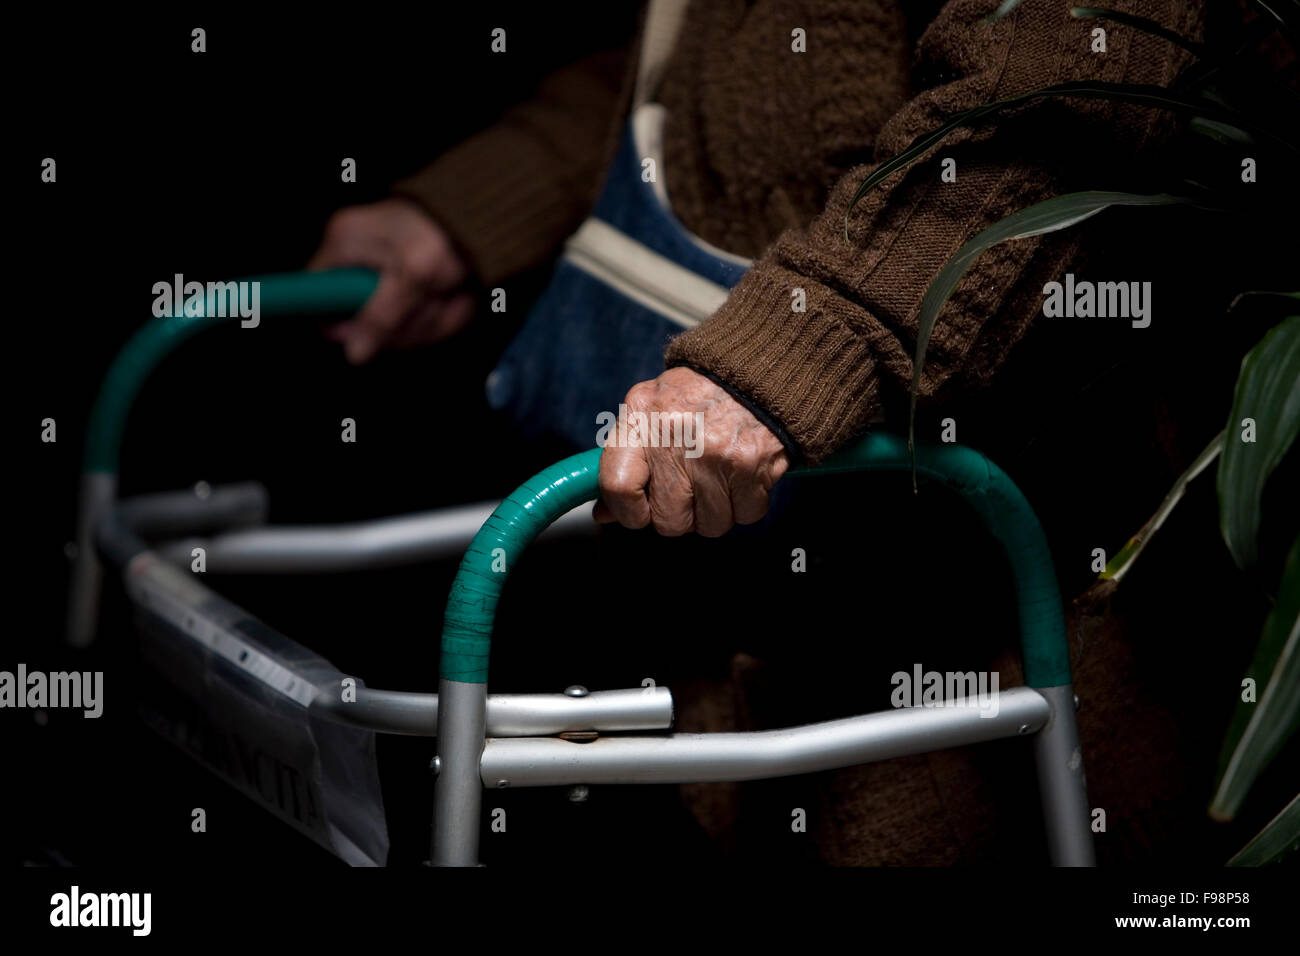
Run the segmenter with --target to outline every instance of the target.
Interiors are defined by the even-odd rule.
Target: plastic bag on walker
[[[127,589],[136,607],[142,659],[160,678],[142,697],[141,710],[146,724],[285,822],[351,865],[380,866],[386,864],[389,842],[377,767],[374,733],[325,719],[311,704],[319,692],[340,693],[344,676],[322,657],[273,630],[193,580],[192,576],[146,552],[134,558],[127,572]]]

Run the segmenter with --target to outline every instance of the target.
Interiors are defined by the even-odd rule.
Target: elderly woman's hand
[[[709,537],[720,536],[736,524],[756,523],[768,510],[770,489],[789,467],[789,457],[780,440],[727,392],[707,378],[685,367],[668,369],[656,379],[637,384],[629,391],[601,458],[599,472],[600,499],[594,512],[597,520],[639,529],[652,523],[659,533],[672,536],[694,531]]]
[[[370,204],[344,208],[334,213],[327,224],[321,245],[308,263],[309,270],[361,265],[380,272],[379,282],[374,294],[354,318],[328,326],[327,335],[343,344],[348,361],[356,365],[370,361],[381,349],[429,344],[453,336],[471,321],[475,310],[475,297],[465,288],[470,266],[462,260],[449,235],[415,203],[399,197]]]

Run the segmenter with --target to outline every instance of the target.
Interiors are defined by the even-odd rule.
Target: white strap
[[[589,218],[567,242],[564,254],[566,260],[626,296],[684,328],[691,328],[706,319],[722,305],[730,294],[727,288],[689,270],[598,219]]]
[[[650,101],[655,95],[672,51],[686,10],[688,0],[650,0],[646,16],[638,65],[637,81],[632,104],[633,108]]]

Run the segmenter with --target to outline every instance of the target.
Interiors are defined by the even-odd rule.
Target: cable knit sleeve
[[[533,97],[513,108],[491,126],[447,151],[428,167],[395,185],[394,192],[415,200],[432,215],[466,253],[480,282],[489,286],[546,260],[581,223],[594,199],[609,153],[621,103],[627,94],[627,76],[632,43],[589,56],[546,77]]]
[[[771,415],[810,462],[820,460],[862,430],[887,396],[905,396],[910,383],[920,301],[945,261],[980,230],[1020,208],[1072,188],[1106,188],[1129,159],[1168,131],[1170,117],[1153,110],[1103,101],[1041,101],[976,131],[956,131],[918,164],[889,178],[858,204],[849,220],[849,242],[842,233],[851,196],[873,166],[853,168],[832,187],[824,210],[805,226],[787,230],[768,248],[713,317],[669,343],[665,364],[694,366]],[[991,0],[957,0],[946,5],[918,42],[918,74],[930,83],[887,121],[876,140],[876,159],[893,156],[926,131],[966,108],[1054,83],[1084,79],[1167,85],[1190,60],[1178,47],[1120,24],[1071,18],[1068,3],[1028,0],[1008,18],[990,26],[979,22],[996,4]],[[921,385],[922,400],[931,399],[944,387],[988,381],[1040,308],[1042,283],[1062,274],[1077,253],[1078,237],[1070,232],[1007,242],[981,255],[961,282],[934,326]],[[1199,0],[1132,0],[1117,7],[1150,18],[1194,40],[1201,36],[1203,11]],[[1101,25],[1107,32],[1106,52],[1092,52],[1092,30]],[[854,57],[853,49],[810,49],[805,56]],[[956,181],[940,181],[940,158],[956,161]],[[796,290],[802,290],[806,308],[795,311]]]

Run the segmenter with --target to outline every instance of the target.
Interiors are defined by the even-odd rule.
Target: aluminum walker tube
[[[70,645],[84,647],[94,640],[102,573],[95,549],[94,535],[100,519],[116,496],[121,439],[131,405],[147,377],[172,351],[201,331],[240,319],[237,309],[231,316],[213,289],[208,286],[200,309],[190,316],[185,307],[178,307],[179,314],[153,318],[138,330],[116,356],[105,377],[92,411],[88,428],[77,525],[77,535],[68,611],[66,638]],[[341,269],[319,272],[302,272],[263,276],[238,281],[259,283],[259,316],[272,317],[354,311],[362,306],[377,286],[377,274],[367,269]]]
[[[188,563],[194,546],[204,548],[208,572],[216,574],[236,573],[275,574],[330,573],[379,568],[460,556],[498,502],[491,501],[344,524],[229,528],[212,537],[188,537],[155,546],[159,554],[173,562]],[[598,529],[586,508],[579,508],[560,518],[546,530],[547,537],[565,535],[594,535]]]
[[[567,693],[490,695],[487,700],[485,732],[495,737],[551,736],[568,732],[646,732],[670,729],[673,719],[673,698],[666,686],[589,692],[578,695]],[[96,541],[99,552],[124,575],[131,595],[129,567],[144,554],[147,563],[157,562],[163,555],[149,548],[142,537],[160,533],[222,527],[260,520],[266,508],[266,491],[259,484],[247,483],[214,486],[203,499],[189,492],[167,492],[142,495],[110,503],[98,527]],[[347,701],[336,686],[321,687],[311,705],[315,713],[328,720],[377,733],[436,736],[438,701],[437,694],[382,690],[367,686],[358,678],[354,697]],[[200,596],[186,607],[187,616],[206,623],[195,632],[211,634],[212,623],[202,604],[217,595],[194,581],[179,598]],[[221,600],[222,606],[233,607],[230,601]]]
[[[477,861],[485,700],[492,627],[502,585],[521,553],[553,519],[596,497],[600,448],[562,460],[521,485],[486,522],[466,552],[451,589],[442,633],[439,712],[441,769],[435,789],[434,862],[443,865],[475,865]],[[962,445],[917,444],[914,462],[917,474],[956,491],[974,509],[1008,556],[1015,583],[1021,646],[1027,685],[1042,692],[1053,708],[1047,727],[1039,732],[1036,749],[1041,795],[1053,862],[1059,865],[1092,865],[1093,859],[1084,778],[1074,717],[1067,638],[1054,568],[1043,530],[1026,499],[1005,473],[981,454]],[[874,432],[816,467],[793,470],[792,475],[813,475],[864,470],[906,471],[914,465],[905,440],[889,433]]]

